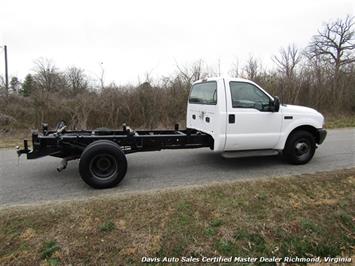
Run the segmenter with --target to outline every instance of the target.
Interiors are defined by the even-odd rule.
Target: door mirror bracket
[[[280,100],[278,96],[274,96],[274,99],[271,104],[272,110],[272,112],[278,112],[280,108]]]

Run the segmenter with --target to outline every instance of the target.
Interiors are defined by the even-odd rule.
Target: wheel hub
[[[303,142],[298,142],[295,146],[296,150],[298,155],[302,155],[307,153],[308,152],[310,148],[308,144],[309,143]]]
[[[103,154],[95,156],[91,161],[90,164],[90,170],[92,174],[98,178],[103,179],[108,179],[115,175],[116,174],[118,170],[118,166],[115,158],[110,154]]]
[[[96,163],[97,168],[103,171],[104,171],[111,167],[111,163],[109,159],[105,157],[101,158],[99,158]]]

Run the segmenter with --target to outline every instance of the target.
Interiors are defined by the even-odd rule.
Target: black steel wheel
[[[121,182],[125,175],[127,170],[127,162],[126,157],[122,150],[120,149],[119,145],[111,141],[105,140],[98,140],[88,145],[81,155],[79,165],[79,171],[82,178],[87,184],[94,188],[109,188],[113,187],[117,185]]]
[[[292,164],[304,164],[308,162],[313,158],[315,151],[316,147],[315,138],[311,133],[307,131],[300,130],[292,133],[288,138],[284,149],[283,154],[287,161]]]

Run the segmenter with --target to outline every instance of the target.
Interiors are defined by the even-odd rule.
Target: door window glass
[[[246,82],[230,82],[230,87],[232,102],[232,108],[253,108],[262,111],[270,111],[270,98],[262,91],[254,85]]]

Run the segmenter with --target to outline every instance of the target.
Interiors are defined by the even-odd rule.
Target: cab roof
[[[242,78],[238,78],[223,76],[219,76],[221,77],[210,77],[198,80],[193,83],[193,84],[198,83],[209,81],[217,81],[221,80],[232,81],[247,82],[254,83],[253,81],[246,79]]]

